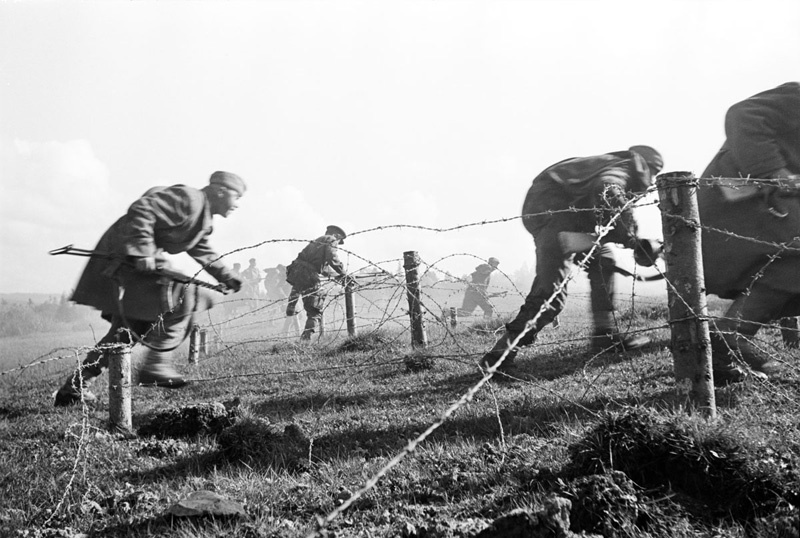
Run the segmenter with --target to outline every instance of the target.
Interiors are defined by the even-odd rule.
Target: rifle
[[[508,290],[504,290],[504,291],[487,294],[487,298],[493,298],[504,297],[508,294]]]
[[[593,246],[597,240],[597,235],[583,232],[567,232],[563,231],[558,233],[558,238],[562,251],[565,255],[580,254],[589,251]],[[646,282],[655,281],[663,279],[664,275],[660,273],[655,275],[649,276],[636,275],[625,269],[615,265],[613,271],[623,276],[635,278],[637,281]],[[650,244],[650,248],[654,256],[661,257],[663,253],[657,241],[648,240]]]
[[[135,267],[134,263],[122,256],[117,254],[100,251],[76,248],[71,244],[60,248],[49,251],[49,255],[61,255],[65,254],[77,256],[119,261],[124,265],[131,268]],[[191,277],[177,271],[163,267],[155,269],[151,274],[184,284],[192,284],[226,294],[230,291],[228,287],[221,284],[211,284],[202,280]]]

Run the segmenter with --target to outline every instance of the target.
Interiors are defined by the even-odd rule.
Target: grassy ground
[[[559,329],[546,328],[536,346],[521,352],[514,377],[497,376],[394,466],[391,461],[482,378],[476,362],[494,340],[492,326],[466,319],[454,330],[429,319],[427,349],[412,350],[402,307],[375,306],[376,320],[361,319],[358,338],[345,340],[333,315],[324,338],[305,345],[279,334],[281,317],[266,309],[217,326],[220,341],[209,356],[190,367],[184,347],[176,354],[180,369],[196,382],[181,390],[134,388],[133,424],[142,434],[128,439],[108,433],[107,376],[97,383],[98,406],[53,409],[49,396],[74,364],[72,357],[0,376],[0,536],[25,536],[304,536],[378,474],[384,475],[318,532],[324,536],[474,536],[514,509],[538,510],[555,495],[571,501],[572,530],[608,536],[781,536],[798,536],[789,522],[797,514],[800,486],[800,427],[798,423],[798,356],[782,348],[777,330],[763,330],[762,341],[785,367],[767,383],[749,382],[716,390],[718,420],[704,421],[675,395],[665,311],[645,303],[626,313],[619,322],[649,333],[654,345],[639,355],[592,355],[587,344],[586,304],[578,295],[562,315]],[[171,505],[196,490],[210,490],[242,504],[247,518],[170,518],[163,515]],[[47,357],[46,351],[68,345],[90,345],[92,340],[65,343],[63,335],[42,335],[34,342],[4,341],[0,372]],[[195,431],[155,427],[182,408],[226,402],[228,423]]]

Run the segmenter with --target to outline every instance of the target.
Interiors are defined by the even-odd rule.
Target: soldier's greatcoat
[[[702,246],[706,287],[708,292],[724,298],[733,298],[750,288],[755,279],[765,287],[786,293],[787,304],[776,305],[776,317],[800,315],[800,196],[774,193],[767,199],[768,188],[750,198],[733,201],[727,200],[719,186],[702,184],[698,191],[699,213],[703,225]],[[791,173],[800,174],[800,84],[792,82],[758,94],[730,107],[725,118],[726,141],[703,174],[704,178],[714,177],[733,178],[748,177],[770,179],[779,169],[788,169]],[[781,218],[768,210],[775,205],[787,216]],[[762,241],[757,242],[740,239],[737,235]],[[783,244],[790,248],[782,249],[774,244]],[[779,257],[771,259],[777,253]]]
[[[209,308],[213,301],[212,295],[204,289],[186,291],[182,285],[169,289],[157,278],[134,271],[124,260],[132,261],[137,257],[157,257],[163,252],[174,254],[186,252],[220,282],[225,282],[234,275],[221,261],[209,244],[208,237],[212,232],[212,213],[204,191],[184,185],[152,188],[130,206],[126,214],[120,218],[104,233],[96,247],[97,251],[112,255],[114,259],[100,258],[89,259],[71,299],[78,303],[94,307],[102,311],[105,318],[120,314],[118,298],[120,284],[126,290],[122,303],[125,317],[132,319],[153,320],[170,309],[170,303],[195,310]]]

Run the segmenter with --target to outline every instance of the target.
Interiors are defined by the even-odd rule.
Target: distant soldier
[[[236,292],[223,303],[224,308],[226,313],[230,315],[236,315],[242,304],[240,293],[241,293],[241,290]],[[237,262],[233,264],[231,271],[232,277],[242,282],[241,269],[241,263]]]
[[[167,262],[160,257],[163,251],[173,254],[186,252],[220,283],[233,290],[240,289],[241,283],[219,258],[208,242],[214,215],[229,216],[246,190],[245,182],[237,175],[226,172],[216,172],[211,175],[208,185],[201,189],[180,185],[152,188],[130,206],[127,212],[104,233],[96,248],[104,256],[91,258],[87,264],[72,297],[73,302],[101,309],[103,318],[111,322],[111,327],[98,344],[132,343],[132,333],[141,338],[148,348],[138,378],[139,384],[170,388],[182,387],[187,383],[172,365],[171,351],[185,339],[193,313],[211,308],[214,299],[210,291],[167,285],[154,272]],[[88,389],[90,384],[107,366],[107,356],[98,349],[89,352],[80,370],[69,377],[53,397],[55,406],[64,406],[97,399]]]
[[[488,288],[492,272],[496,270],[499,264],[499,260],[494,257],[489,257],[488,262],[476,266],[475,270],[470,276],[470,281],[466,288],[461,308],[458,309],[458,316],[469,316],[479,305],[483,312],[486,319],[492,318],[494,311],[493,306],[489,300]]]
[[[243,290],[247,298],[256,301],[256,303],[265,296],[262,271],[258,267],[256,258],[249,258],[249,267],[242,271]]]
[[[287,316],[295,316],[297,303],[301,298],[307,317],[305,327],[300,337],[304,340],[309,340],[322,321],[322,309],[325,299],[325,295],[321,285],[321,276],[336,277],[342,280],[347,280],[347,274],[338,256],[338,245],[343,244],[347,234],[339,227],[331,225],[326,228],[325,234],[312,241],[299,253],[297,257],[287,268],[287,281],[292,287],[286,312]]]
[[[565,283],[574,254],[565,252],[558,237],[561,232],[595,233],[597,226],[609,224],[613,216],[621,211],[627,202],[629,193],[644,193],[663,164],[661,155],[650,146],[632,146],[629,150],[588,157],[571,158],[555,164],[541,172],[533,181],[523,204],[523,224],[534,239],[536,251],[536,275],[530,291],[516,318],[507,324],[505,333],[482,359],[482,365],[493,365],[527,327],[529,321],[536,320],[517,345],[524,346],[532,344],[537,333],[556,318],[563,308],[567,297]],[[620,334],[615,326],[614,305],[615,290],[614,275],[616,265],[613,250],[604,244],[588,261],[587,269],[591,288],[591,302],[594,326],[592,346],[596,352],[631,350],[640,348],[650,342],[648,337]],[[619,243],[634,250],[635,258],[639,264],[652,265],[655,261],[649,247],[652,243],[639,240],[632,211],[629,207],[620,214],[613,228],[603,239],[604,243]],[[517,352],[516,348],[510,350],[503,364],[509,367]]]
[[[698,191],[698,203],[702,229],[702,251],[707,292],[733,301],[724,316],[716,321],[712,336],[712,350],[715,380],[722,383],[740,381],[748,374],[741,361],[749,365],[756,377],[766,378],[778,365],[753,344],[753,338],[762,325],[781,318],[800,316],[800,174],[800,82],[789,82],[748,98],[729,107],[725,119],[726,142],[703,173],[704,178],[749,178],[756,181],[735,181],[702,182]]]
[[[276,301],[288,298],[291,291],[291,287],[286,281],[286,266],[279,264],[273,268],[269,268],[264,271],[264,288],[266,289],[267,297],[272,301]]]

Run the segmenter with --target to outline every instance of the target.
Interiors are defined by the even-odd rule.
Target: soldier
[[[347,234],[339,227],[331,225],[327,227],[324,235],[312,241],[299,253],[297,257],[287,268],[287,282],[292,285],[286,312],[287,317],[295,316],[296,312],[296,303],[302,298],[304,308],[307,314],[306,324],[301,336],[301,340],[310,340],[311,336],[316,330],[322,319],[322,308],[325,297],[321,284],[321,276],[336,276],[341,280],[347,280],[347,275],[341,262],[338,257],[338,245],[343,244]]]
[[[597,225],[606,225],[627,201],[627,193],[644,193],[651,184],[653,176],[661,170],[663,163],[661,155],[650,146],[632,146],[629,150],[588,157],[571,158],[550,166],[534,179],[523,204],[523,224],[534,239],[536,251],[536,275],[530,291],[516,318],[507,324],[505,333],[482,359],[482,365],[493,365],[525,329],[529,321],[536,320],[517,345],[524,346],[532,344],[538,331],[554,320],[565,305],[566,287],[555,293],[565,281],[573,255],[563,252],[559,239],[559,232],[595,233]],[[608,246],[604,245],[588,262],[587,269],[590,282],[594,329],[592,346],[596,352],[635,350],[649,343],[649,337],[621,335],[615,327],[614,310],[614,269],[616,265],[613,252]],[[606,243],[618,243],[633,249],[637,263],[651,265],[655,262],[650,242],[640,241],[632,212],[630,208],[622,212],[613,228],[602,240]],[[511,366],[517,351],[514,347],[503,362],[503,366]],[[552,297],[549,307],[542,308]]]
[[[257,260],[254,258],[250,258],[248,268],[242,271],[241,275],[243,282],[243,290],[247,298],[253,300],[258,305],[260,299],[264,298],[266,294],[264,290],[263,277],[262,271],[257,266]]]
[[[480,306],[484,313],[484,317],[488,319],[492,318],[493,314],[493,307],[489,300],[488,288],[492,272],[496,270],[499,264],[499,259],[490,256],[487,263],[476,266],[475,270],[470,276],[471,280],[467,286],[461,307],[458,311],[458,316],[464,316],[471,315],[475,308]]]
[[[235,174],[217,171],[212,174],[208,185],[201,189],[180,185],[152,188],[130,206],[126,214],[119,218],[103,235],[95,249],[108,255],[89,259],[71,300],[100,310],[104,319],[111,322],[111,328],[98,344],[124,343],[131,344],[133,338],[144,343],[148,349],[139,376],[139,384],[170,388],[183,387],[187,382],[175,370],[171,360],[171,350],[181,343],[191,325],[192,313],[210,308],[214,299],[209,290],[168,286],[153,272],[164,267],[166,262],[160,254],[165,251],[171,254],[186,252],[220,283],[235,291],[241,288],[241,283],[224,264],[209,244],[208,238],[212,230],[212,216],[219,215],[226,219],[237,207],[237,202],[247,189],[244,181]],[[54,395],[54,405],[66,406],[82,401],[93,401],[97,398],[88,390],[91,380],[99,376],[107,365],[106,355],[97,349],[88,353],[80,370],[71,375]]]
[[[800,82],[789,82],[757,94],[731,106],[725,117],[726,140],[703,174],[703,178],[750,178],[744,181],[731,180],[703,181],[697,193],[702,230],[702,251],[707,292],[733,301],[722,318],[716,321],[712,331],[712,351],[715,381],[721,383],[742,381],[748,373],[762,379],[776,370],[777,363],[758,350],[752,339],[762,325],[776,319],[800,315],[800,157]]]

